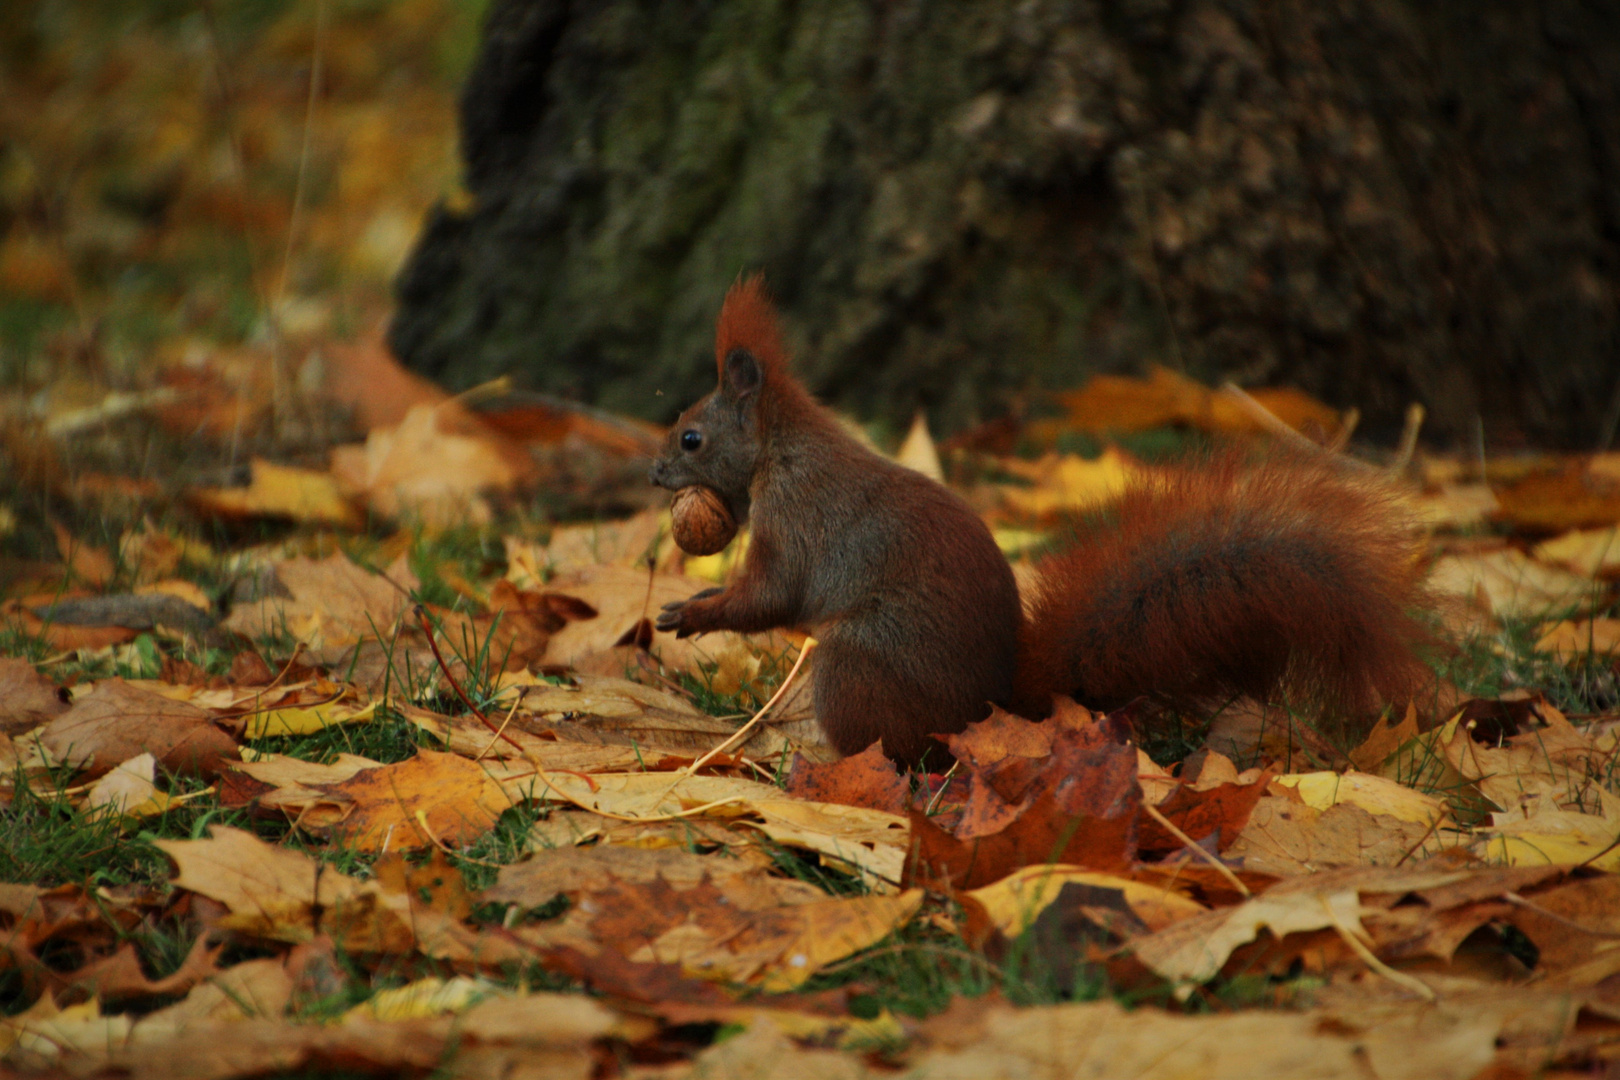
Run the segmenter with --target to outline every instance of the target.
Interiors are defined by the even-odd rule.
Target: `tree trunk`
[[[527,385],[662,419],[713,385],[711,326],[724,290],[739,273],[762,268],[783,306],[800,371],[821,395],[864,416],[902,420],[921,405],[946,429],[994,416],[1046,389],[1077,385],[1089,374],[1165,363],[1206,379],[1295,384],[1388,430],[1413,400],[1428,407],[1433,435],[1586,447],[1612,437],[1620,398],[1620,5],[1604,0],[1037,0],[1000,4],[851,0],[495,0],[462,110],[468,200],[435,211],[401,277],[392,343],[410,366],[459,387],[511,372]]]

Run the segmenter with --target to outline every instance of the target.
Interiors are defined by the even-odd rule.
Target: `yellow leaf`
[[[896,462],[943,484],[944,476],[933,438],[930,433],[924,411],[918,410],[906,437],[896,455]]]
[[[1306,805],[1322,811],[1342,802],[1356,805],[1370,813],[1381,814],[1425,825],[1450,818],[1449,809],[1441,800],[1384,777],[1353,771],[1341,774],[1330,771],[1292,774],[1275,777],[1273,783],[1295,788]]]
[[[1611,656],[1620,650],[1620,619],[1598,618],[1578,621],[1566,620],[1561,622],[1545,624],[1540,628],[1541,634],[1535,646],[1535,651],[1552,654],[1565,662],[1588,657],[1597,658]]]
[[[482,998],[504,992],[497,985],[482,980],[458,976],[448,980],[432,977],[420,979],[400,987],[382,990],[369,999],[349,1009],[344,1015],[345,1022],[359,1016],[384,1021],[401,1021],[462,1012]]]
[[[786,945],[778,961],[764,968],[761,987],[767,993],[796,989],[827,965],[877,943],[909,922],[920,907],[925,895],[922,889],[912,889],[895,896],[871,896],[835,899],[816,903],[796,905],[784,911],[784,921],[798,921],[797,933]]]
[[[192,493],[192,499],[205,510],[227,517],[281,517],[300,522],[329,524],[346,528],[357,528],[363,521],[355,508],[342,494],[334,477],[328,473],[279,465],[255,457],[251,463],[250,484],[244,488],[200,489]]]
[[[314,706],[273,709],[253,714],[247,718],[243,733],[243,738],[254,739],[267,737],[311,734],[335,725],[364,722],[372,719],[378,703],[374,702],[361,707],[350,704],[333,702]]]
[[[982,905],[991,920],[1004,935],[1014,937],[1026,930],[1047,907],[1056,900],[1064,885],[1075,884],[1119,891],[1133,912],[1152,930],[1158,930],[1182,919],[1203,914],[1207,909],[1202,905],[1163,888],[1112,875],[1059,864],[1025,866],[999,881],[963,894]]]

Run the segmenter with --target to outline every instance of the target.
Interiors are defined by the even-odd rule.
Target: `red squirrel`
[[[1426,673],[1416,651],[1424,634],[1410,613],[1423,602],[1417,543],[1384,491],[1327,460],[1276,458],[1245,466],[1233,455],[1153,474],[1127,491],[1108,513],[1078,527],[1069,545],[1041,561],[1039,587],[1026,615],[1009,565],[979,515],[945,486],[880,456],[853,438],[790,373],[778,319],[759,276],[735,283],[724,300],[716,334],[719,387],[679,417],[649,479],[671,490],[702,484],[718,493],[737,522],[751,521],[752,537],[742,570],[732,583],[665,606],[656,628],[682,636],[718,630],[753,632],[788,626],[807,628],[820,640],[812,690],[817,714],[832,746],[847,756],[881,739],[886,754],[905,764],[944,750],[933,735],[958,732],[999,704],[1034,720],[1050,715],[1055,694],[1108,710],[1143,695],[1179,707],[1207,707],[1244,693],[1264,701],[1282,690],[1343,715],[1410,693]]]

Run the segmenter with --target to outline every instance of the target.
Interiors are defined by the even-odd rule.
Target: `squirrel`
[[[732,286],[723,303],[715,338],[719,387],[680,416],[649,473],[650,482],[674,490],[701,484],[717,493],[737,522],[751,521],[752,539],[737,579],[664,606],[656,628],[685,636],[723,629],[749,633],[780,627],[810,628],[821,644],[813,676],[814,707],[832,747],[848,756],[880,740],[887,756],[908,765],[944,748],[933,736],[958,732],[999,705],[1032,720],[1050,716],[1057,694],[1108,711],[1142,696],[1180,709],[1206,709],[1242,694],[1265,701],[1282,691],[1342,716],[1400,700],[1428,676],[1419,654],[1426,635],[1414,612],[1424,606],[1420,549],[1389,492],[1329,460],[1276,455],[1248,464],[1233,452],[1156,473],[1130,487],[1108,511],[1078,525],[1065,546],[1042,559],[1027,614],[1009,564],[979,515],[948,488],[861,445],[791,374],[775,307],[757,274]]]

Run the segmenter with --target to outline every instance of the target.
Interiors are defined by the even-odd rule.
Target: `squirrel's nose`
[[[662,467],[663,463],[661,459],[654,459],[648,471],[648,480],[651,485],[657,486],[661,486],[661,481]]]

